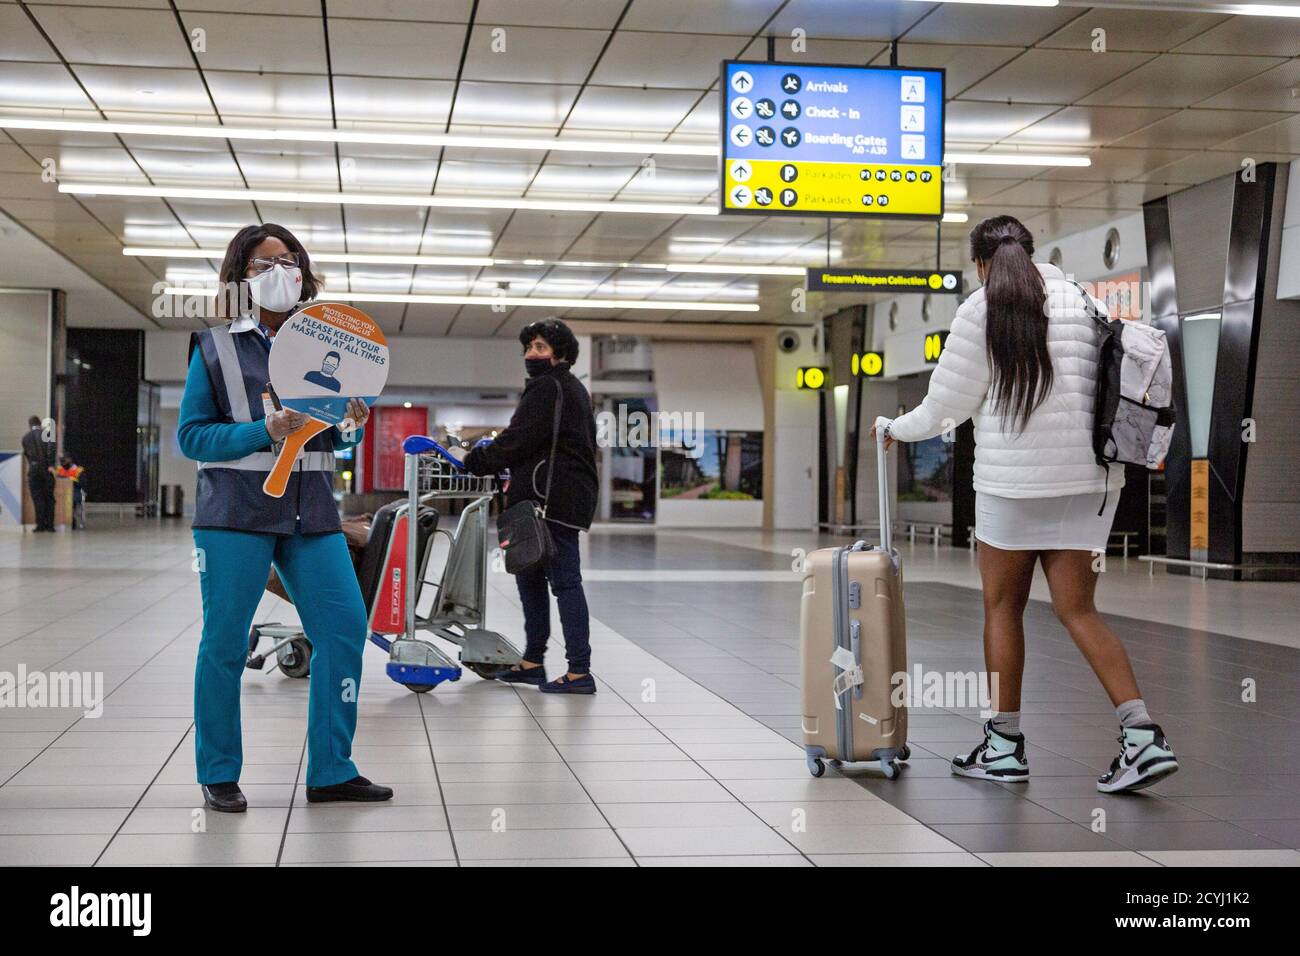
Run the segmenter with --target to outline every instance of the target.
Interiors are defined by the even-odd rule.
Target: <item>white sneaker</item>
[[[958,755],[953,758],[951,765],[952,772],[957,775],[1009,782],[1026,782],[1029,774],[1023,733],[1012,736],[1003,734],[994,729],[991,720],[984,724],[985,740],[967,755]]]
[[[1177,760],[1160,727],[1155,723],[1123,728],[1118,739],[1122,746],[1121,752],[1113,761],[1107,772],[1098,779],[1097,791],[1109,793],[1144,789],[1180,769]]]

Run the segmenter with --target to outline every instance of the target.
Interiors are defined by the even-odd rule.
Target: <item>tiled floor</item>
[[[1258,852],[1261,863],[1286,859],[1300,844],[1300,774],[1280,772],[1300,765],[1300,650],[1294,650],[1300,586],[1237,584],[1159,575],[1151,579],[1142,565],[1112,557],[1098,597],[1103,608],[1141,609],[1149,619],[1107,614],[1129,649],[1147,702],[1180,753],[1181,773],[1139,796],[1098,795],[1093,782],[1117,751],[1115,712],[1045,600],[1032,601],[1026,615],[1028,647],[1022,725],[1027,737],[1032,780],[1026,785],[994,785],[952,777],[947,765],[952,754],[968,750],[980,739],[977,709],[913,709],[908,717],[913,756],[902,780],[888,781],[872,769],[845,768],[843,775],[956,844],[990,862],[1027,862],[1036,854],[1099,853],[1098,862],[1212,862],[1226,851]],[[735,577],[722,587],[669,570],[634,581],[602,575],[587,588],[595,616],[794,742],[800,739],[797,588],[776,586],[771,578],[790,574],[791,550],[827,544],[796,535],[716,532],[665,536],[608,535],[591,540],[593,567],[747,568],[754,580]],[[910,665],[932,672],[981,670],[981,605],[973,557],[968,552],[904,545]],[[1252,641],[1206,631],[1194,608],[1207,608],[1264,640]],[[1243,702],[1243,682],[1253,682],[1254,702]],[[1162,623],[1160,617],[1179,617],[1193,627]],[[1047,598],[1040,581],[1034,596]]]
[[[418,696],[387,680],[382,652],[368,647],[355,755],[363,773],[396,787],[393,804],[365,806],[305,805],[302,788],[307,684],[278,674],[246,674],[243,704],[246,760],[242,784],[253,808],[246,815],[203,814],[194,775],[190,688],[201,621],[187,528],[141,522],[96,528],[82,535],[0,537],[0,671],[102,671],[108,696],[101,718],[53,709],[0,709],[0,864],[318,864],[523,865],[561,861],[575,865],[966,865],[1062,863],[1151,866],[1214,862],[1288,864],[1300,862],[1296,763],[1299,651],[1133,619],[1122,623],[1148,696],[1179,750],[1186,769],[1149,797],[1103,800],[1090,786],[1114,743],[1110,709],[1046,609],[1034,607],[1025,712],[1035,779],[1023,792],[950,778],[942,756],[969,745],[977,722],[966,714],[913,712],[913,766],[893,783],[859,770],[812,780],[792,739],[798,729],[796,590],[789,550],[819,543],[782,535],[596,532],[587,542],[586,565],[600,693],[594,698],[555,698],[466,677]],[[965,552],[932,554],[920,546],[907,562],[912,659],[930,668],[977,668],[979,613]],[[1152,586],[1183,624],[1195,620],[1182,589],[1213,588],[1215,616],[1267,631],[1280,606],[1300,610],[1300,589],[1157,580]],[[491,576],[489,622],[507,635],[522,633],[511,579]],[[1163,613],[1135,593],[1148,585],[1144,570],[1131,575],[1122,600]],[[1246,675],[1258,680],[1258,704],[1241,705],[1236,682]],[[1088,827],[1098,806],[1107,811],[1105,834]],[[292,614],[268,596],[262,618]],[[563,667],[558,645],[549,665]]]

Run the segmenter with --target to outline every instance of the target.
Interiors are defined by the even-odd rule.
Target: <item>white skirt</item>
[[[1009,498],[976,492],[976,539],[1003,550],[1073,550],[1102,551],[1106,549],[1119,497],[1119,491],[1111,490],[1102,513],[1097,514],[1103,500],[1100,492],[1068,496],[1035,498]]]

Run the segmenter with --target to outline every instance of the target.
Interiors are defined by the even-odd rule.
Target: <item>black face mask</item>
[[[527,373],[530,378],[543,374],[550,370],[552,366],[550,359],[544,358],[525,358],[525,364]]]

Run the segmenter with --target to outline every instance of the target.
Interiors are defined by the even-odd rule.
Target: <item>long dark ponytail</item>
[[[1013,429],[1021,431],[1036,408],[1045,400],[1053,384],[1053,370],[1047,346],[1048,319],[1044,279],[1031,259],[1034,249],[1033,235],[1019,221],[1009,215],[985,219],[970,232],[971,259],[985,262],[987,271],[984,286],[986,309],[986,349],[991,365],[994,408]]]

